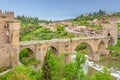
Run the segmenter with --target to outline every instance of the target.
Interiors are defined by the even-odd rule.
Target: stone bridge
[[[19,52],[25,48],[26,48],[30,51],[28,52],[31,53],[35,54],[37,60],[40,60],[42,62],[44,61],[44,57],[48,48],[51,47],[54,54],[58,56],[61,54],[65,54],[66,58],[66,60],[65,58],[66,62],[69,62],[71,60],[71,56],[73,53],[75,49],[80,43],[84,43],[88,45],[87,46],[89,50],[89,59],[96,61],[99,61],[100,55],[101,54],[109,54],[109,51],[105,49],[107,48],[109,44],[109,40],[108,37],[103,37],[103,36],[101,37],[86,37],[76,38],[60,39],[55,39],[49,40],[37,41],[21,42],[20,45]]]
[[[102,54],[109,54],[109,51],[105,49],[110,45],[115,45],[117,42],[117,25],[113,23],[112,24],[106,23],[102,24],[103,26],[103,36],[93,37],[85,37],[62,39],[56,39],[40,41],[36,41],[22,42],[19,41],[20,35],[19,36],[20,28],[20,22],[14,18],[14,14],[11,12],[6,12],[4,13],[0,12],[0,60],[0,67],[7,66],[13,66],[18,65],[20,61],[19,60],[19,53],[22,49],[27,48],[29,50],[29,54],[33,53],[34,54],[35,54],[36,59],[41,61],[42,62],[44,61],[44,57],[48,48],[51,47],[54,54],[56,54],[58,56],[63,53],[66,57],[65,58],[66,62],[69,62],[71,60],[71,56],[73,53],[75,49],[80,43],[84,43],[87,44],[89,51],[89,57],[90,59],[95,61],[99,61],[101,53]]]

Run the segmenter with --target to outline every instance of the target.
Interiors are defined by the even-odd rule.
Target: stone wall
[[[5,66],[13,66],[18,64],[18,60],[19,44],[19,33],[20,23],[16,20],[14,18],[14,13],[12,12],[8,12],[2,13],[0,10],[0,67]]]
[[[118,35],[117,37],[118,33],[117,24],[115,23],[110,23],[112,24],[109,23],[107,24],[102,24],[103,26],[103,33],[104,35],[109,37],[111,40],[111,45],[115,45],[117,42]]]
[[[9,66],[10,64],[10,53],[11,49],[10,51],[10,45],[8,44],[0,44],[0,67],[5,66]]]

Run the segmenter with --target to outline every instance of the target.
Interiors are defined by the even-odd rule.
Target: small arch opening
[[[35,54],[32,49],[28,48],[26,48],[22,49],[19,53],[19,59],[20,63],[24,65],[29,66],[36,64],[39,64],[39,61],[36,60]]]
[[[100,55],[100,59],[101,59],[105,56],[106,50],[105,43],[102,41],[101,41],[98,46],[99,53]]]
[[[101,49],[105,48],[105,44],[102,40],[99,44],[99,49]]]
[[[58,55],[58,52],[56,48],[52,46],[53,47],[50,47],[52,52],[54,55]]]

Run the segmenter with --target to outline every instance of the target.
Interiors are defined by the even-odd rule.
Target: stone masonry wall
[[[17,64],[18,64],[18,60],[19,44],[19,33],[20,23],[16,20],[14,18],[14,13],[12,12],[8,12],[2,13],[0,10],[0,67],[7,66],[13,66]]]

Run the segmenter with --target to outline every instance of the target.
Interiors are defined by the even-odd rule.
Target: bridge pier
[[[96,53],[91,53],[93,54],[88,54],[89,58],[88,56],[88,59],[94,61],[99,61],[100,59],[100,54]]]
[[[66,54],[65,57],[65,62],[67,65],[70,61],[71,63],[72,58],[71,60],[71,55],[70,54]]]

